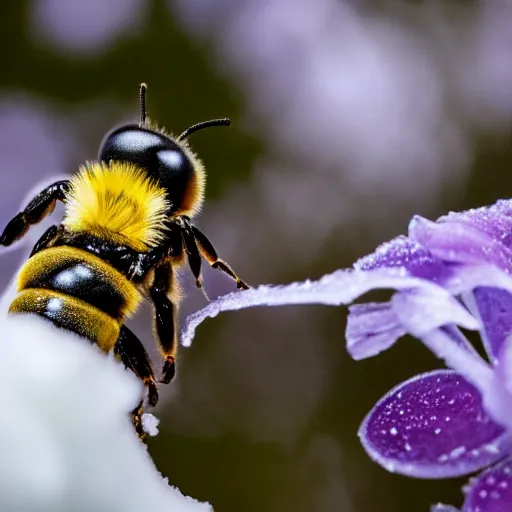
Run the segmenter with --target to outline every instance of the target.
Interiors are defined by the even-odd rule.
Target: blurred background
[[[416,213],[434,219],[445,212],[489,204],[512,191],[512,4],[507,0],[471,1],[325,0],[4,0],[0,6],[0,224],[4,225],[31,194],[56,177],[72,173],[82,161],[95,158],[103,135],[113,126],[138,119],[138,83],[148,82],[148,110],[151,118],[177,134],[195,122],[229,115],[233,127],[206,131],[190,139],[208,169],[207,202],[198,223],[215,244],[219,252],[249,284],[282,283],[316,277],[348,265],[381,242],[406,231],[409,218]],[[345,309],[321,307],[291,307],[226,313],[200,327],[192,348],[181,351],[178,379],[165,391],[156,414],[161,418],[160,435],[148,444],[159,470],[186,494],[213,503],[217,512],[306,512],[427,511],[429,504],[439,501],[461,504],[461,480],[436,482],[416,480],[389,474],[368,459],[356,438],[357,427],[374,402],[394,385],[416,373],[440,365],[420,344],[406,338],[380,357],[356,363],[344,352]],[[205,269],[205,287],[211,297],[233,290],[233,284],[222,274]],[[5,288],[19,266],[23,249],[2,254],[0,285]],[[183,316],[206,302],[184,272]],[[149,312],[147,308],[132,322],[154,356]],[[41,235],[42,227],[31,230],[29,243]]]

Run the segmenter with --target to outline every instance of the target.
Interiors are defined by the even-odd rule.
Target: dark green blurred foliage
[[[367,458],[355,434],[360,422],[376,400],[394,385],[418,372],[433,368],[439,364],[419,343],[405,338],[393,349],[377,358],[357,363],[350,360],[344,349],[345,314],[341,309],[325,308],[319,314],[320,336],[329,340],[327,358],[331,361],[333,378],[328,382],[324,397],[300,435],[289,444],[254,440],[251,435],[227,430],[219,435],[201,437],[175,431],[172,426],[176,412],[168,406],[159,410],[161,434],[148,444],[157,466],[183,493],[214,504],[218,512],[274,512],[281,511],[308,512],[338,510],[406,512],[428,510],[428,504],[439,501],[461,503],[460,484],[466,480],[435,482],[414,480],[389,474]],[[244,95],[227,76],[221,74],[207,45],[191,38],[171,16],[163,0],[150,1],[140,32],[120,38],[114,45],[92,57],[77,57],[34,44],[27,34],[27,0],[7,0],[0,4],[0,94],[21,90],[40,98],[63,112],[94,100],[113,100],[123,106],[125,112],[137,113],[137,86],[142,80],[148,83],[149,116],[175,133],[198,121],[228,115],[234,123],[229,130],[215,129],[193,139],[193,146],[209,168],[207,194],[209,199],[218,198],[236,181],[250,181],[252,167],[264,144],[243,132],[240,125],[244,115]],[[280,282],[319,276],[338,268],[350,266],[353,260],[371,250],[379,242],[406,231],[406,221],[414,212],[434,218],[450,210],[458,210],[490,203],[500,197],[509,196],[512,189],[512,153],[510,135],[480,137],[468,189],[464,192],[447,189],[441,191],[442,201],[429,211],[418,211],[410,204],[396,224],[396,231],[383,233],[380,241],[367,236],[368,219],[361,218],[350,232],[333,233],[325,244],[318,248],[317,257],[311,264],[281,268]],[[341,448],[339,459],[344,480],[331,484],[346,488],[347,500],[335,508],[322,507],[322,496],[310,494],[310,483],[328,477],[313,464],[301,465],[311,441],[322,436],[335,440]],[[189,351],[182,350],[179,372],[194,371],[196,362],[216,350],[220,327],[226,320],[223,316],[202,326],[195,344]],[[275,310],[239,313],[272,325],[280,319]],[[85,133],[90,157],[94,158],[103,133]],[[265,343],[278,344],[280,339],[261,340],[261,351],[266,352]],[[263,271],[252,271],[263,283],[268,281]],[[265,370],[262,366],[260,378],[265,379]],[[315,350],[315,340],[311,340],[311,350]],[[304,368],[304,380],[309,372]]]
[[[208,193],[210,197],[218,195],[227,181],[248,179],[252,161],[258,152],[258,143],[237,129],[241,114],[240,93],[231,87],[228,80],[217,73],[204,48],[186,37],[171,17],[165,2],[158,0],[148,3],[141,30],[133,36],[123,36],[98,57],[83,57],[57,53],[43,46],[35,45],[27,35],[27,11],[30,3],[24,0],[17,2],[10,0],[0,6],[0,59],[4,63],[0,81],[0,91],[22,90],[41,97],[61,109],[95,99],[115,99],[136,112],[138,84],[143,81],[148,84],[148,113],[153,120],[170,131],[179,133],[191,124],[211,118],[230,117],[234,126],[230,131],[210,130],[207,137],[198,137],[193,146],[210,168],[217,171],[208,178]],[[92,148],[91,158],[96,157],[96,148]],[[97,134],[99,143],[104,134]]]

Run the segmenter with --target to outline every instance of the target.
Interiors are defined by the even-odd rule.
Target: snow
[[[0,317],[0,401],[3,413],[0,429],[0,511],[50,511],[139,512],[143,510],[207,512],[212,510],[211,506],[186,497],[167,483],[157,470],[144,444],[136,437],[128,415],[140,399],[142,389],[138,380],[113,358],[102,353],[88,342],[31,315],[8,316],[3,313]],[[156,429],[156,420],[146,416],[147,428]]]

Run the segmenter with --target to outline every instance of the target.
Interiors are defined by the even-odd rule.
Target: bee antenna
[[[202,129],[217,126],[229,126],[231,123],[230,119],[226,118],[221,118],[223,119],[218,119],[206,121],[196,124],[186,129],[177,139],[178,141],[182,140],[186,138],[192,134]]]
[[[146,83],[141,83],[140,86],[140,91],[139,95],[140,101],[140,126],[144,126],[146,122],[146,97],[147,87]]]

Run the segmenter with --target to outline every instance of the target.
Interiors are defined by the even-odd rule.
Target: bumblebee
[[[223,271],[233,279],[240,290],[249,287],[217,254],[211,242],[191,221],[203,204],[205,183],[204,167],[186,141],[190,135],[205,128],[230,125],[229,119],[212,120],[193,125],[176,138],[151,125],[146,115],[146,84],[140,84],[140,123],[125,125],[111,131],[101,143],[98,161],[86,162],[71,179],[56,182],[44,189],[8,223],[0,237],[0,245],[7,246],[22,238],[32,224],[36,224],[52,212],[58,200],[65,204],[65,213],[61,224],[52,226],[40,237],[18,275],[18,294],[10,305],[9,314],[32,313],[51,321],[57,327],[69,330],[89,340],[106,353],[111,352],[144,383],[149,405],[156,406],[158,399],[158,390],[150,361],[142,343],[124,323],[136,311],[143,300],[151,300],[154,310],[154,333],[163,361],[160,383],[168,384],[174,378],[177,343],[176,319],[180,296],[174,270],[187,261],[197,286],[202,289],[201,267],[202,257],[214,268]],[[137,433],[143,438],[141,422],[142,401],[132,414]]]

